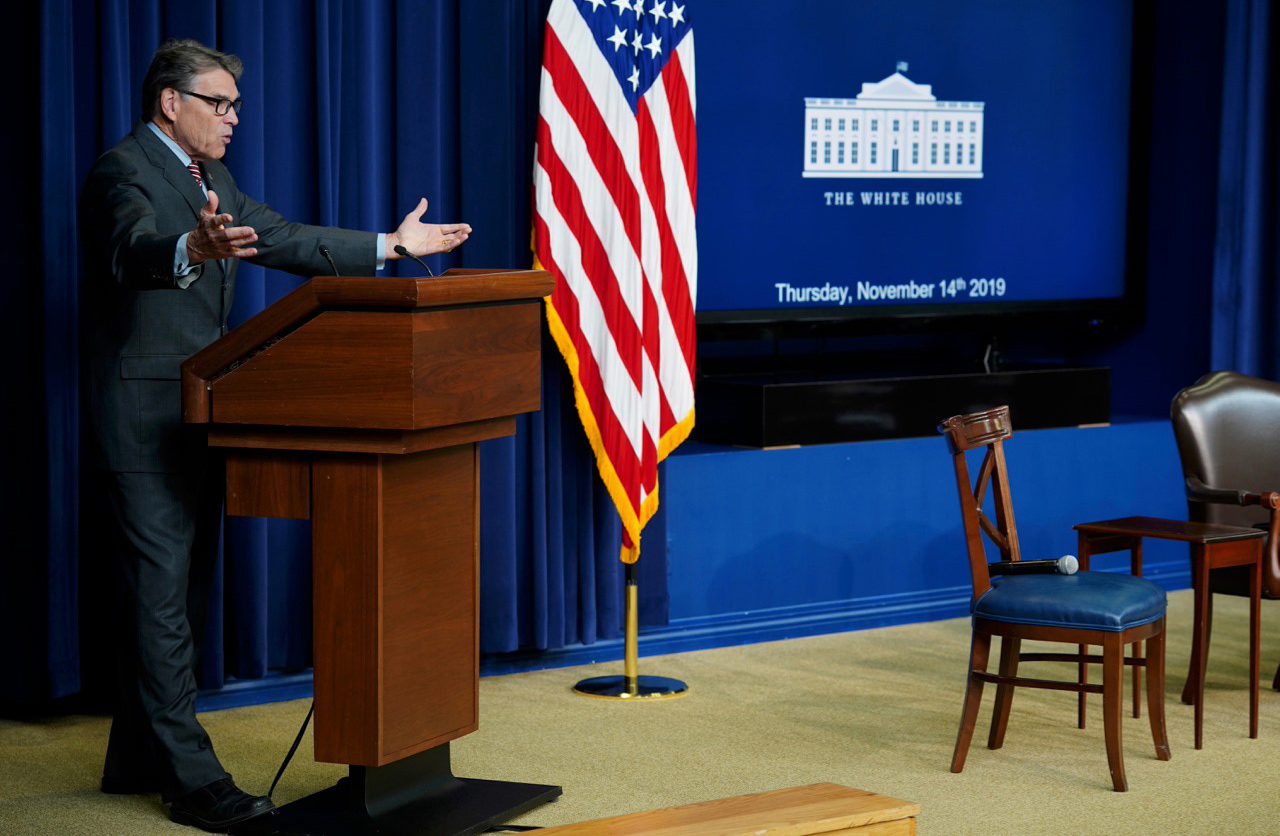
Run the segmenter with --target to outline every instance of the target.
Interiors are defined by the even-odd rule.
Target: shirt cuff
[[[375,271],[383,270],[385,263],[385,249],[386,233],[377,233],[376,245],[377,249],[376,254],[376,262]]]
[[[186,245],[189,233],[185,233],[178,239],[175,251],[173,273],[177,286],[182,289],[186,289],[202,275],[202,265],[193,265],[189,262]]]

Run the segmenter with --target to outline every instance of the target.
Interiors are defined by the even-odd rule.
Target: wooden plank
[[[547,836],[812,836],[816,834],[856,834],[860,836],[884,836],[915,833],[915,816],[921,811],[918,804],[836,784],[820,783],[695,803],[546,828],[538,832]]]
[[[917,832],[915,817],[908,818],[833,831],[823,831],[820,836],[914,836]]]

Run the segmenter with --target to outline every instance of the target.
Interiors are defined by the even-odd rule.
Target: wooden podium
[[[330,788],[242,826],[247,833],[476,833],[560,795],[560,787],[453,777],[449,763],[448,742],[478,728],[478,441],[515,433],[515,415],[540,408],[541,298],[551,293],[555,282],[546,271],[451,270],[437,278],[316,277],[182,364],[184,422],[208,424],[209,445],[226,449],[228,514],[310,518],[313,535],[315,760],[350,764],[350,776]]]

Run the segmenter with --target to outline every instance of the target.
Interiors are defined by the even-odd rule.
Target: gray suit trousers
[[[107,544],[116,567],[119,640],[117,644],[118,704],[112,726],[103,776],[154,785],[168,801],[227,776],[195,714],[196,684],[194,674],[220,538],[224,473],[221,455],[207,450],[196,452],[181,473],[105,473],[103,485],[112,509]]]

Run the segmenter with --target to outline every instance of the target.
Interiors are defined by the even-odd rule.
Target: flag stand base
[[[582,680],[574,686],[574,692],[584,696],[611,699],[631,699],[640,700],[667,699],[682,696],[688,691],[688,686],[682,681],[666,677],[645,675],[637,677],[633,683],[629,683],[627,677],[615,675],[595,677]]]
[[[626,567],[625,636],[624,674],[589,678],[579,681],[572,690],[579,695],[596,698],[626,700],[649,700],[674,698],[688,694],[688,686],[680,680],[664,677],[638,674],[638,589],[635,576],[634,563],[627,563]]]

